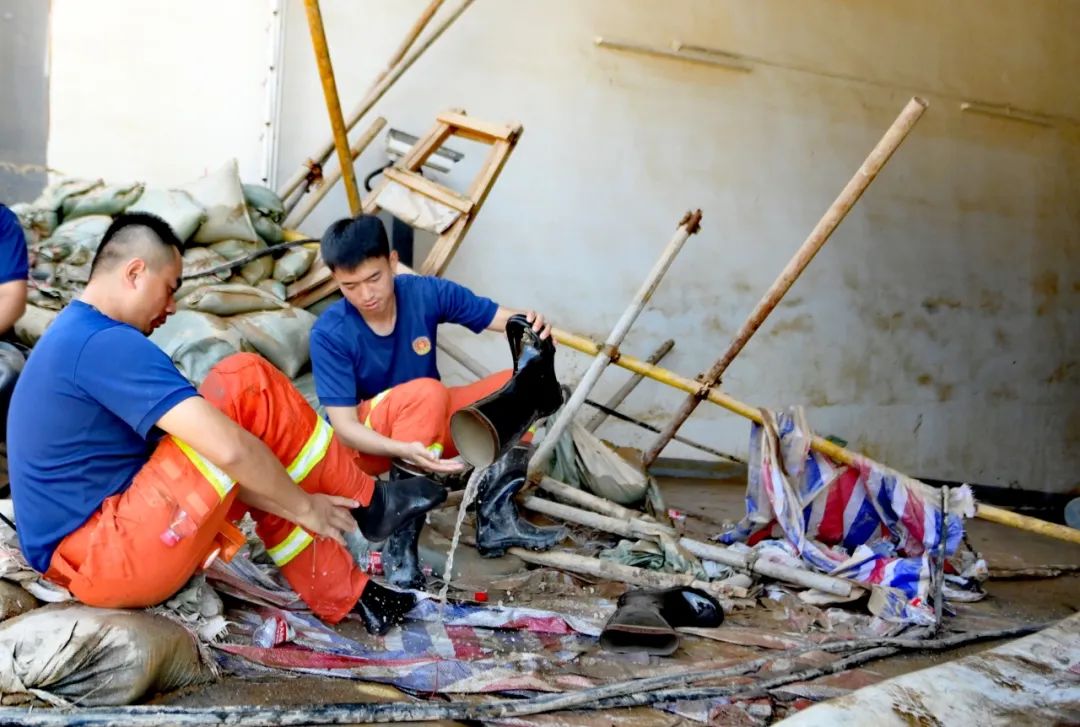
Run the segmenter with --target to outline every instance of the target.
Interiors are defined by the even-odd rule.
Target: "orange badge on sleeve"
[[[416,354],[422,356],[427,355],[431,350],[431,342],[429,338],[425,336],[420,336],[413,340],[412,347]]]

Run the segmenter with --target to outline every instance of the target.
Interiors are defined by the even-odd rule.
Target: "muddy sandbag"
[[[271,294],[283,301],[287,300],[287,289],[284,284],[271,278],[258,283],[255,287]]]
[[[125,211],[132,213],[136,212],[153,214],[161,218],[166,222],[181,241],[187,241],[206,218],[206,210],[187,192],[182,190],[149,188],[142,192],[142,196]]]
[[[31,594],[19,585],[8,581],[0,580],[0,622],[13,618],[36,608],[39,604],[38,600]]]
[[[55,210],[35,207],[27,203],[16,203],[8,207],[17,217],[26,237],[28,246],[37,241],[48,237],[54,232],[58,224],[58,216]]]
[[[65,177],[47,186],[31,205],[36,208],[61,213],[63,204],[69,197],[86,193],[105,184],[99,179],[95,180]]]
[[[92,215],[65,222],[58,227],[52,236],[40,243],[37,250],[39,255],[52,262],[70,260],[72,264],[79,265],[91,261],[105,234],[112,221],[110,217],[103,215]]]
[[[290,378],[295,377],[308,361],[310,331],[316,320],[315,316],[302,309],[290,307],[284,309],[239,315],[229,320],[238,329],[251,346]]]
[[[227,240],[212,244],[208,247],[222,255],[229,260],[236,260],[266,250],[268,246],[264,241]],[[245,264],[236,271],[246,284],[254,286],[272,275],[274,265],[274,261],[269,253]]]
[[[245,199],[254,228],[259,236],[266,242],[270,244],[277,244],[285,240],[281,224],[285,216],[285,209],[282,200],[270,189],[261,185],[242,184]]]
[[[236,239],[254,241],[258,239],[249,216],[240,181],[237,161],[233,158],[217,171],[181,187],[185,191],[189,192],[195,200],[205,208],[207,217],[194,234],[192,242],[206,244],[228,239]]]
[[[137,201],[142,194],[145,186],[142,182],[133,184],[109,185],[101,186],[80,195],[70,197],[63,202],[63,216],[65,220],[91,215],[105,215],[114,216],[120,214]]]
[[[193,635],[180,624],[164,616],[144,612],[94,608],[79,604],[57,604],[32,611],[0,624],[0,691],[5,705],[31,702],[37,697],[55,705],[106,706],[131,704],[156,694],[213,681],[216,677],[216,667]]]
[[[241,333],[217,316],[191,310],[179,310],[167,319],[166,323],[153,332],[149,339],[164,351],[183,374],[196,385],[200,385],[209,371],[217,362],[235,353],[252,351]]]
[[[193,247],[185,251],[182,260],[183,279],[180,287],[174,295],[175,300],[179,302],[197,290],[212,285],[219,284],[228,280],[231,274],[229,270],[225,269],[212,274],[200,275],[200,274],[226,264],[228,260],[216,252],[204,247]]]
[[[270,310],[279,310],[287,305],[271,294],[250,286],[222,284],[203,287],[187,296],[178,304],[184,308],[225,317],[239,314]]]
[[[308,272],[316,256],[316,251],[304,247],[297,247],[290,250],[274,263],[273,278],[287,285],[295,281]]]

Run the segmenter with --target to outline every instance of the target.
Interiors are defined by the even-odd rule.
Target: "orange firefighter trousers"
[[[218,555],[229,560],[244,541],[234,523],[249,511],[268,552],[294,590],[321,619],[336,624],[354,607],[368,581],[344,547],[332,540],[315,537],[292,522],[245,505],[237,499],[238,489],[226,474],[182,442],[168,435],[159,444],[126,491],[106,499],[98,511],[83,525],[63,539],[55,551],[46,578],[68,588],[84,604],[106,607],[146,607],[167,600],[197,571]],[[294,481],[307,492],[345,496],[367,505],[373,493],[373,479],[358,468],[352,451],[336,439],[329,425],[320,419],[284,375],[258,355],[243,353],[226,358],[213,368],[200,388],[201,396],[265,443],[283,464]]]
[[[497,391],[510,379],[513,371],[503,370],[466,386],[448,387],[436,379],[420,378],[387,389],[358,407],[358,421],[379,433],[396,440],[410,442],[418,441],[446,458],[458,456],[450,435],[449,422],[453,413]],[[358,452],[357,460],[363,470],[373,476],[389,470],[391,462],[388,458]]]

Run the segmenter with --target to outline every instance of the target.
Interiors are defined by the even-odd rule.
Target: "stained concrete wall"
[[[728,392],[758,406],[804,404],[817,431],[837,434],[874,457],[921,476],[1060,491],[1080,485],[1080,201],[1078,195],[1080,99],[1072,72],[1080,63],[1074,32],[1080,25],[1080,6],[1066,2],[790,2],[573,0],[475,3],[377,107],[400,129],[423,133],[437,111],[457,105],[486,120],[521,120],[526,132],[448,275],[508,304],[541,308],[564,327],[600,338],[615,321],[687,208],[702,207],[705,219],[629,337],[626,350],[642,356],[669,336],[678,342],[664,364],[689,376],[707,367],[915,89],[927,96],[932,109],[724,378]],[[342,99],[351,108],[426,2],[322,1]],[[301,4],[293,0],[288,12],[280,171],[288,174],[329,133]],[[747,73],[601,49],[592,42],[597,35],[663,47],[677,39],[871,83],[757,64]],[[743,419],[704,405],[685,427],[685,435],[745,455],[748,428]],[[1073,119],[1044,126],[960,112],[961,99],[994,101]],[[627,411],[659,425],[679,403],[683,394],[645,382],[628,401]],[[459,336],[492,367],[506,365],[505,347],[495,336],[477,338]],[[314,234],[347,209],[339,190],[306,228]],[[608,424],[603,435],[643,446],[651,437],[621,424]],[[570,380],[586,366],[586,358],[564,350],[559,367]],[[625,371],[605,375],[598,398],[622,384]],[[373,149],[357,165],[364,174],[386,159]],[[463,188],[469,175],[455,173],[449,180]],[[693,455],[694,451],[672,445],[668,454]]]
[[[19,0],[0,0],[0,86],[4,95],[4,112],[0,114],[0,204],[32,200],[44,186],[48,116],[48,58],[47,53],[48,3]]]
[[[898,468],[921,476],[1063,491],[1080,483],[1080,306],[1079,96],[1072,76],[1080,57],[1073,30],[1080,25],[1080,6],[1067,0],[916,2],[737,0],[479,0],[375,109],[399,128],[421,134],[439,110],[460,106],[482,119],[522,121],[526,132],[448,274],[506,304],[541,308],[566,329],[603,338],[688,207],[701,207],[706,217],[627,340],[625,350],[642,356],[669,336],[678,343],[664,365],[690,376],[707,367],[915,89],[931,100],[929,113],[725,377],[728,392],[758,406],[806,405],[813,425]],[[256,172],[267,53],[266,5],[259,2],[159,4],[54,0],[51,164],[76,173],[177,182],[235,154],[250,179]],[[342,98],[347,108],[357,101],[427,0],[322,0]],[[329,134],[301,1],[287,0],[278,176],[287,177]],[[730,50],[825,74],[754,63],[749,73],[601,49],[592,44],[597,34],[662,47],[674,40]],[[747,422],[705,405],[684,428],[685,435],[745,455]],[[629,400],[625,410],[659,425],[678,404],[682,394],[647,381]],[[996,101],[1055,116],[1046,126],[960,112],[961,99]],[[454,335],[493,368],[507,365],[505,346],[497,336]],[[315,235],[347,209],[339,189],[304,228]],[[448,180],[461,188],[481,160],[477,148],[454,142],[468,157]],[[650,438],[620,424],[608,424],[602,433],[616,441],[647,445]],[[586,358],[563,350],[559,370],[568,382],[585,369]],[[363,174],[386,161],[380,142],[357,165]],[[625,372],[605,374],[598,398],[621,385]],[[668,454],[694,454],[675,445]]]

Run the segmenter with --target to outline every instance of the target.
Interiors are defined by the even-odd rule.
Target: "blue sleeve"
[[[490,299],[477,295],[464,286],[442,278],[430,277],[426,279],[434,288],[439,314],[439,322],[455,323],[463,326],[478,334],[493,322],[499,305]]]
[[[16,215],[5,206],[0,205],[0,284],[27,279],[29,270],[28,255],[24,233]]]
[[[128,326],[114,326],[101,331],[90,337],[81,352],[75,366],[76,381],[86,394],[124,421],[145,439],[161,417],[179,403],[198,394],[165,353],[141,333]]]
[[[359,404],[353,361],[334,336],[316,326],[310,337],[310,353],[317,397],[324,407],[355,406]]]

